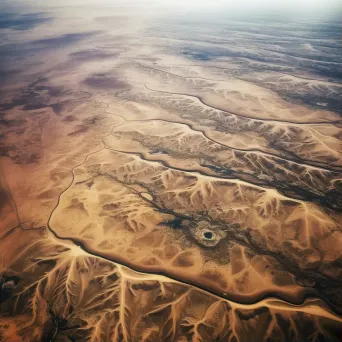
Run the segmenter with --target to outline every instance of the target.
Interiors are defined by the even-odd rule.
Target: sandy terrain
[[[259,22],[250,22],[248,27],[232,20],[204,29],[195,21],[185,33],[182,21],[170,22],[152,14],[143,16],[118,8],[115,17],[103,9],[68,11],[55,7],[46,14],[33,14],[28,27],[17,29],[19,14],[2,34],[6,39],[0,46],[4,58],[0,65],[3,80],[0,86],[0,341],[146,341],[240,342],[251,341],[339,341],[342,331],[342,88],[340,67],[342,63],[335,37],[318,36],[300,21],[274,29],[271,22],[261,28]],[[318,24],[335,33],[336,27],[329,22]]]

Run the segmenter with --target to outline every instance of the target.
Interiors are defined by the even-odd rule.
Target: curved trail
[[[142,267],[140,267],[117,256],[115,259],[104,256],[92,250],[83,243],[80,239],[69,237],[60,237],[53,229],[50,223],[53,215],[59,205],[63,195],[73,184],[75,179],[75,175],[74,173],[75,169],[81,166],[87,161],[90,156],[102,151],[107,148],[104,145],[104,147],[89,154],[85,158],[82,162],[72,168],[71,172],[72,174],[72,178],[70,184],[59,194],[56,205],[51,212],[47,221],[47,227],[50,233],[58,240],[71,242],[90,255],[126,267],[134,271],[139,273],[161,275],[175,281],[195,288],[215,296],[218,298],[230,301],[239,305],[254,305],[264,300],[270,300],[274,298],[283,302],[287,305],[296,306],[303,306],[308,299],[319,299],[328,305],[332,312],[338,316],[342,315],[342,310],[337,307],[318,294],[316,290],[312,289],[306,293],[301,295],[299,299],[295,300],[290,296],[287,298],[286,294],[281,295],[275,292],[268,292],[259,294],[253,301],[249,300],[243,296],[236,295],[236,299],[230,299],[227,295],[220,293],[216,290],[205,287],[201,284],[194,281],[188,281],[180,279],[176,276],[171,275],[167,272],[163,271],[150,271]]]
[[[73,185],[75,178],[74,170],[86,163],[89,157],[107,149],[104,139],[111,135],[114,129],[124,124],[127,120],[122,116],[123,121],[122,123],[112,126],[110,133],[102,138],[103,147],[86,155],[83,161],[78,164],[71,169],[72,178],[69,185],[59,194],[56,205],[51,212],[48,218],[46,227],[51,234],[57,239],[63,241],[69,241],[83,250],[90,255],[109,261],[128,268],[136,272],[140,273],[157,275],[161,275],[175,281],[195,288],[205,293],[208,293],[218,298],[229,301],[238,305],[255,305],[261,302],[274,299],[283,303],[287,306],[293,307],[305,305],[309,299],[319,299],[328,304],[332,311],[338,316],[342,314],[342,310],[337,308],[325,298],[320,295],[315,289],[307,289],[307,293],[302,293],[299,297],[295,299],[290,296],[292,295],[281,294],[274,292],[269,292],[261,293],[252,300],[243,296],[235,295],[236,299],[230,299],[227,295],[220,293],[214,289],[210,289],[195,281],[189,280],[190,281],[179,279],[177,276],[171,275],[164,271],[150,271],[119,258],[109,258],[93,251],[88,247],[79,239],[75,238],[61,237],[55,232],[51,226],[51,220],[54,213],[60,204],[61,198],[66,191]],[[18,211],[16,211],[19,223],[20,224]],[[341,319],[339,317],[335,317],[336,321]],[[12,196],[12,199],[17,210],[15,202]],[[130,120],[134,122],[138,120]],[[40,227],[34,229],[42,229]]]
[[[212,178],[216,180],[238,183],[249,187],[253,187],[263,191],[266,191],[272,189],[276,190],[281,196],[288,199],[299,203],[306,202],[311,202],[318,203],[327,207],[333,210],[339,210],[339,207],[335,208],[331,203],[325,201],[325,196],[317,195],[302,188],[297,188],[296,191],[298,197],[288,195],[289,188],[274,185],[270,182],[266,183],[266,181],[258,183],[251,180],[250,179],[246,180],[240,178],[236,175],[229,177],[230,175],[222,176],[215,174],[209,174],[198,169],[185,169],[173,166],[164,160],[158,159],[150,159],[145,156],[144,153],[140,152],[127,151],[115,149],[108,147],[105,149],[116,152],[130,155],[134,155],[147,162],[160,164],[162,166],[175,171],[194,174],[194,176],[200,175],[206,177]],[[204,165],[202,166],[208,168],[209,166]]]
[[[157,118],[145,119],[127,119],[120,115],[110,112],[106,110],[107,112],[122,118],[127,122],[133,122],[156,121],[162,121],[171,123],[180,124],[188,126],[192,130],[201,133],[209,140],[220,145],[236,151],[239,151],[249,153],[258,153],[269,157],[273,157],[291,163],[301,165],[305,167],[309,167],[319,169],[325,171],[336,173],[336,172],[340,172],[340,168],[342,171],[342,166],[337,165],[333,165],[335,168],[327,167],[326,166],[332,165],[325,162],[318,162],[316,163],[310,160],[303,159],[297,156],[297,158],[291,159],[279,156],[276,153],[266,152],[260,149],[247,149],[237,148],[223,143],[211,138],[207,135],[206,131],[194,128],[194,125],[192,125],[183,121],[176,121]],[[158,90],[153,90],[147,87],[145,83],[137,81],[130,80],[125,77],[123,78],[127,80],[136,83],[142,83],[147,89],[158,92]],[[130,91],[133,89],[126,89],[116,94],[119,95],[124,92]],[[305,126],[305,123],[301,124]],[[185,95],[188,96],[193,96],[191,95]]]
[[[213,295],[220,299],[227,300],[238,305],[254,305],[263,301],[275,299],[280,301],[286,305],[294,307],[305,305],[309,299],[319,299],[328,304],[331,309],[337,316],[342,315],[342,310],[335,308],[335,306],[317,293],[316,289],[311,289],[304,294],[301,294],[298,299],[293,299],[290,295],[288,299],[286,294],[280,294],[271,292],[261,293],[252,300],[249,299],[242,296],[236,296],[236,299],[229,299],[228,295],[220,293],[214,289],[212,289],[205,287],[201,284],[191,280],[187,281],[179,279],[175,276],[171,275],[164,271],[150,271],[131,263],[126,260],[122,260],[118,258],[109,258],[93,251],[89,248],[79,239],[75,238],[61,237],[55,232],[51,226],[51,220],[54,213],[60,204],[61,198],[66,191],[68,191],[73,184],[75,179],[75,175],[74,170],[86,163],[90,156],[94,155],[106,149],[105,138],[111,135],[114,129],[124,124],[126,120],[123,116],[123,122],[112,126],[110,132],[102,138],[103,147],[86,155],[82,162],[79,163],[71,169],[72,178],[69,184],[58,196],[56,205],[51,212],[48,218],[46,227],[51,234],[57,239],[61,241],[68,241],[78,246],[83,250],[90,255],[121,265],[139,273],[152,274],[156,275],[157,274],[165,276],[170,279],[195,288],[206,293]],[[337,320],[341,319],[333,316]],[[42,229],[40,227],[34,229]],[[11,227],[15,229],[17,227]]]
[[[88,254],[102,259],[128,268],[139,273],[159,275],[164,276],[175,281],[195,288],[215,296],[220,299],[227,300],[238,305],[254,305],[262,301],[274,298],[283,302],[287,305],[296,306],[301,306],[305,304],[308,299],[319,299],[328,305],[332,312],[338,316],[342,315],[342,309],[339,309],[325,298],[319,295],[316,290],[312,289],[295,300],[290,295],[287,299],[286,293],[282,295],[275,292],[267,292],[259,294],[253,301],[249,300],[243,296],[236,295],[236,299],[227,298],[228,296],[216,290],[205,287],[203,285],[192,280],[183,280],[164,271],[150,271],[142,267],[140,267],[117,256],[115,259],[104,256],[92,250],[83,243],[80,239],[68,237],[60,237],[53,229],[50,223],[53,215],[59,205],[63,195],[73,184],[75,179],[75,175],[74,173],[75,169],[84,164],[90,156],[102,151],[107,148],[104,145],[104,147],[89,154],[85,158],[81,163],[73,167],[71,171],[72,177],[70,184],[62,191],[58,197],[56,205],[48,217],[47,226],[49,231],[57,240],[68,241],[79,247]]]
[[[68,241],[79,247],[85,252],[91,256],[105,260],[127,268],[137,273],[152,275],[157,275],[165,277],[172,281],[192,287],[204,293],[210,294],[220,299],[229,301],[237,305],[248,306],[252,306],[260,303],[261,302],[274,299],[280,301],[285,304],[284,310],[286,310],[286,306],[303,306],[309,299],[318,299],[327,305],[332,312],[336,315],[335,319],[342,322],[342,314],[342,310],[331,303],[321,296],[314,290],[308,291],[300,296],[301,297],[294,301],[290,294],[287,299],[286,293],[282,295],[275,292],[268,292],[262,293],[253,300],[249,300],[242,296],[236,295],[236,299],[229,298],[229,296],[216,290],[205,287],[201,284],[194,281],[181,279],[176,276],[174,276],[167,272],[159,270],[150,271],[142,267],[140,267],[118,256],[115,258],[110,258],[95,252],[85,245],[80,239],[68,237],[60,237],[52,228],[48,222],[48,228],[53,237],[61,241]]]
[[[154,162],[158,162],[162,165],[168,168],[183,172],[191,172],[203,175],[201,176],[211,177],[224,180],[235,180],[242,183],[246,184],[248,186],[256,186],[264,190],[266,188],[271,189],[275,189],[284,196],[295,201],[312,201],[320,203],[322,205],[327,206],[331,209],[336,210],[334,204],[330,203],[331,199],[327,200],[324,195],[318,195],[302,188],[297,188],[296,191],[299,197],[289,196],[287,193],[289,189],[285,186],[279,186],[283,183],[273,184],[273,182],[260,181],[260,183],[254,182],[249,179],[248,180],[240,179],[238,175],[231,177],[228,176],[211,175],[197,169],[189,169],[187,170],[175,167],[162,160],[149,159],[142,153],[137,152],[123,151],[112,149],[113,150],[120,153],[132,154],[136,154],[146,161]],[[170,121],[162,119],[135,119],[129,120],[121,115],[115,114],[106,110],[107,113],[118,116],[124,120],[124,122],[149,121],[157,120],[166,122],[175,123],[174,121]],[[316,168],[316,169],[336,174],[340,174],[338,170],[320,168],[313,165],[307,165],[307,167]],[[284,159],[287,162],[297,164],[305,168],[305,164],[296,163],[295,161]],[[191,129],[192,129],[191,125],[185,124]],[[109,149],[104,141],[105,137],[103,141],[106,147]],[[283,158],[276,157],[280,160]],[[203,165],[203,167],[209,167],[204,165]],[[111,130],[113,131],[115,127]],[[227,147],[223,144],[221,145]],[[211,141],[215,142],[214,140]]]
[[[245,181],[235,177],[230,178],[228,177],[208,174],[200,170],[196,169],[186,169],[175,167],[171,165],[167,162],[163,160],[157,159],[149,159],[145,157],[144,153],[140,152],[127,151],[115,149],[108,147],[104,148],[114,152],[124,154],[138,156],[142,160],[151,163],[155,163],[159,164],[163,167],[172,170],[185,173],[192,173],[195,177],[198,175],[211,178],[218,180],[225,181],[238,182],[243,185],[256,188],[265,191],[264,187],[256,183],[250,182]],[[286,196],[289,200],[300,201],[298,199]]]
[[[187,123],[179,121],[168,120],[164,119],[154,118],[156,119],[131,119],[133,120],[126,119],[126,122],[147,122],[156,121],[169,123],[183,125],[187,126],[190,129],[195,132],[201,133],[204,137],[214,143],[232,150],[247,153],[252,153],[259,154],[263,155],[267,157],[274,158],[287,162],[291,164],[295,164],[300,165],[304,167],[312,168],[320,170],[334,173],[338,173],[342,171],[342,167],[336,165],[336,169],[334,168],[322,166],[323,164],[328,165],[319,161],[316,166],[312,161],[304,161],[306,160],[301,161],[300,159],[296,160],[282,157],[274,153],[262,151],[261,149],[247,149],[237,148],[223,143],[208,136],[205,130],[202,130],[194,128],[194,125]],[[117,115],[112,113],[107,111],[107,112],[112,114]]]
[[[236,177],[220,176],[216,174],[208,174],[204,172],[197,169],[187,169],[177,168],[169,164],[165,161],[156,159],[150,159],[146,158],[144,154],[139,152],[124,151],[115,149],[109,148],[104,140],[113,133],[114,129],[121,126],[126,122],[141,122],[158,121],[172,123],[182,124],[187,126],[191,129],[198,132],[203,134],[206,137],[200,130],[193,129],[191,125],[181,122],[174,121],[170,120],[160,119],[126,119],[124,116],[105,110],[106,112],[119,117],[125,121],[118,125],[114,126],[109,134],[102,139],[102,141],[105,147],[103,148],[110,150],[120,153],[135,155],[148,162],[153,162],[158,163],[167,168],[182,172],[191,172],[196,174],[200,174],[201,176],[210,177],[220,180],[229,181],[235,181],[250,187],[255,187],[264,191],[267,189],[275,189],[279,192],[279,188],[271,184],[267,187],[265,184],[261,185],[253,182],[249,180],[243,180]],[[287,162],[296,164],[300,165],[304,167],[311,167],[316,169],[334,173],[339,173],[339,170],[321,168],[314,165],[298,163],[292,160],[288,160],[284,158],[279,157],[275,155],[274,157]],[[283,194],[281,195],[293,201],[301,202],[305,198],[296,198]],[[233,149],[232,147],[225,145],[208,138],[208,139],[225,147]],[[243,152],[251,152],[248,150],[240,150]]]
[[[205,102],[201,96],[193,95],[185,93],[173,92],[149,88],[143,81],[138,83],[142,83],[147,90],[166,94],[183,96],[196,99],[202,104],[209,108],[238,117],[255,121],[262,122],[267,122],[285,124],[289,124],[297,126],[297,125],[301,126],[324,125],[329,125],[342,124],[342,120],[322,121],[305,122],[301,122],[287,121],[278,119],[260,118],[255,118],[250,116],[244,115],[237,113],[228,111],[224,109],[212,106]]]
[[[202,77],[194,76],[183,76],[176,74],[160,69],[154,67],[146,66],[145,66],[140,63],[135,63],[137,64],[142,68],[159,71],[160,72],[176,77],[184,79],[199,79],[207,81],[216,82],[224,82],[228,83],[229,81],[226,80],[212,79]]]
[[[284,72],[275,70],[260,69],[262,70],[255,70],[255,72],[265,72],[267,71],[271,73],[276,73],[281,75],[288,76],[306,81],[314,81],[314,82],[318,81],[327,85],[331,85],[335,86],[342,87],[342,84],[337,82],[338,81],[330,81],[322,80],[314,78],[310,78],[294,74]],[[250,64],[259,64],[268,65],[268,63],[262,62],[249,62],[249,59],[245,57],[241,57],[238,59],[248,60],[247,62]],[[222,70],[226,70],[231,71],[231,69],[226,68],[217,66],[209,65],[208,66],[212,68],[216,68]],[[193,65],[183,65],[186,66],[207,67],[204,65],[197,65],[191,64]],[[293,67],[289,67],[287,68],[293,69]],[[244,69],[238,69],[237,71],[242,70]],[[244,68],[247,70],[248,70],[248,68]],[[245,80],[243,80],[247,82],[249,81]]]
[[[234,112],[229,111],[215,107],[206,103],[201,96],[194,95],[183,93],[163,91],[149,88],[144,82],[138,82],[144,84],[145,88],[149,90],[164,93],[184,96],[196,98],[204,105],[213,109],[216,110],[234,115],[238,117],[249,119],[254,121],[282,123],[286,124],[297,125],[306,125],[311,126],[309,125],[336,124],[342,124],[342,120],[323,121],[309,122],[301,122],[287,121],[278,119],[262,118],[256,118],[246,115],[241,114]],[[229,82],[226,80],[216,80],[207,78],[199,77],[190,77],[192,76],[187,77],[179,75],[156,68],[148,66],[144,66],[140,63],[136,63],[142,68],[153,70],[174,76],[175,77],[186,79],[200,79],[212,82]],[[249,82],[245,80],[241,79],[242,81]],[[240,79],[236,77],[231,77],[234,78]]]
[[[162,69],[157,68],[143,65],[137,61],[136,65],[137,64],[142,68],[144,68],[158,71],[177,77],[185,79],[200,79],[213,82],[224,82],[228,83],[229,82],[226,78],[225,80],[219,79],[213,79],[196,76],[183,76],[166,71]],[[327,85],[331,85],[339,87],[342,87],[342,84],[336,82],[328,81],[324,81],[317,79],[312,79],[298,76],[278,71],[273,71],[272,69],[271,73],[276,73],[289,77],[301,79],[305,81],[311,81],[316,82],[323,83]],[[217,68],[223,70],[227,70],[232,71],[231,69],[209,65],[209,67]],[[207,66],[201,65],[184,65],[183,66],[188,66],[205,67]],[[238,78],[239,79],[240,79],[245,82],[250,82],[249,80],[241,79],[243,78]],[[238,77],[234,76],[227,76],[230,78],[236,78]],[[180,66],[182,65],[173,65],[176,66]],[[241,69],[237,70],[238,71]],[[259,72],[261,71],[256,71]]]

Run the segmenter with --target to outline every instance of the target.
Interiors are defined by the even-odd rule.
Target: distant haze
[[[34,7],[36,5],[47,7],[56,7],[84,5],[109,6],[143,6],[147,8],[158,7],[190,9],[195,10],[212,10],[221,9],[234,10],[247,13],[252,12],[278,12],[301,13],[305,13],[309,14],[314,13],[324,15],[328,13],[335,14],[341,10],[341,4],[340,0],[256,0],[242,0],[238,1],[234,0],[174,0],[170,1],[162,0],[61,0],[56,3],[51,3],[40,0],[32,0],[8,1],[4,0],[3,4],[13,5],[15,3]]]

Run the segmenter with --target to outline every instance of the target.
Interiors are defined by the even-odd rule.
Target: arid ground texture
[[[0,342],[52,341],[129,342],[205,342],[340,341],[342,333],[342,51],[340,41],[340,23],[333,20],[286,18],[189,16],[185,13],[169,15],[154,9],[89,6],[71,6],[67,9],[57,5],[46,11],[35,8],[4,8],[0,17]]]

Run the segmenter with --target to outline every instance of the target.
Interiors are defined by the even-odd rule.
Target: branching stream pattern
[[[172,33],[166,24],[156,22],[138,34],[130,32],[124,44],[118,36],[115,48],[107,42],[112,31],[98,30],[82,35],[64,34],[60,37],[32,41],[32,52],[21,52],[29,63],[27,79],[40,75],[24,86],[8,87],[0,106],[0,306],[0,341],[181,342],[339,341],[342,328],[342,155],[342,122],[339,110],[341,83],[336,69],[342,63],[332,39],[323,38],[298,45],[295,41],[305,39],[295,29],[281,28],[290,35],[275,36],[265,28],[266,39],[251,22],[251,30],[234,31],[228,24],[209,39],[201,28],[184,36],[180,22]],[[57,43],[65,47],[63,63],[47,60],[50,45]],[[43,69],[29,59],[41,53]],[[155,59],[147,55],[146,46],[155,48]],[[278,47],[270,51],[270,40]]]

